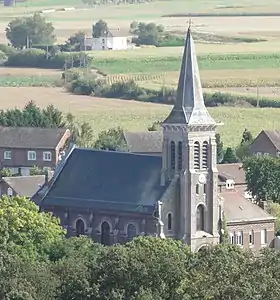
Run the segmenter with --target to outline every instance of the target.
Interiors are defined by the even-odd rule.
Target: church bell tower
[[[180,215],[180,225],[177,234],[177,238],[190,246],[192,251],[197,251],[204,246],[219,243],[219,233],[218,229],[219,217],[219,207],[217,189],[218,180],[216,143],[215,136],[216,122],[210,115],[204,103],[203,95],[194,43],[189,26],[187,33],[186,41],[183,55],[175,105],[169,115],[162,124],[163,128],[162,178],[162,185],[177,176],[179,181],[180,193],[179,205],[180,209],[177,215]]]

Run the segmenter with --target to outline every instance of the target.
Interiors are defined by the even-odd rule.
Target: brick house
[[[244,247],[250,247],[257,251],[263,247],[273,246],[275,219],[253,202],[246,190],[244,171],[240,165],[217,165],[216,132],[217,124],[205,108],[194,44],[189,28],[187,35],[178,86],[176,101],[170,113],[163,122],[162,141],[156,135],[156,142],[152,142],[151,136],[158,133],[150,132],[148,138],[143,138],[143,134],[126,137],[130,150],[137,153],[127,152],[101,151],[94,149],[83,149],[73,146],[56,169],[52,179],[34,195],[33,199],[39,199],[40,210],[51,212],[60,218],[62,224],[67,230],[69,236],[85,234],[102,244],[123,243],[130,240],[137,235],[148,235],[178,239],[189,245],[192,251],[198,251],[205,246],[219,244],[223,235],[222,226],[222,219],[225,214],[231,242]],[[151,151],[152,145],[156,145],[156,151]],[[133,143],[137,146],[137,141],[143,145],[132,147]]]
[[[67,140],[70,136],[70,132],[68,129],[56,128],[46,128],[24,127],[0,127],[0,169],[7,168],[11,170],[13,174],[19,174],[27,177],[30,173],[30,169],[34,166],[51,169],[55,168],[64,152]]]
[[[279,156],[280,154],[280,131],[278,130],[262,130],[255,139],[251,145],[250,149],[252,154],[259,155],[257,156],[264,155]]]

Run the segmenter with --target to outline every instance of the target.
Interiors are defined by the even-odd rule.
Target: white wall
[[[123,50],[128,48],[127,38],[125,37],[109,37],[105,38],[99,37],[101,38],[96,38],[86,39],[86,41],[85,42],[87,47],[91,47],[93,51],[94,50],[110,50],[108,49],[117,50]]]

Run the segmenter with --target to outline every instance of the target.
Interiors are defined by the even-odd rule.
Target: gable
[[[42,206],[48,206],[52,205],[72,207],[83,207],[118,210],[139,211],[145,212],[152,209],[154,205],[162,196],[166,188],[160,186],[161,166],[161,157],[144,155],[138,155],[130,153],[93,150],[76,148],[72,151],[59,174],[53,183],[48,192],[42,201]]]
[[[272,151],[278,150],[277,149],[277,142],[278,144],[279,142],[279,147],[280,149],[280,137],[278,142],[277,141],[277,135],[276,135],[269,131],[261,131],[259,134],[252,143],[250,148],[252,153],[255,153],[260,152],[265,153],[265,152],[269,153]]]

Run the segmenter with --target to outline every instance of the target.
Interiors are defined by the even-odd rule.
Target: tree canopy
[[[15,48],[22,49],[27,46],[34,45],[51,45],[55,42],[54,28],[51,22],[48,22],[40,13],[36,13],[30,17],[23,17],[17,18],[11,21],[8,25],[6,29],[6,37]]]
[[[19,127],[30,127],[51,128],[60,128],[65,127],[65,125],[62,112],[57,109],[52,105],[48,105],[46,108],[42,109],[37,106],[34,101],[29,101],[25,106],[23,110],[17,109],[18,108],[13,109],[3,110],[0,111],[0,125],[4,126]]]
[[[108,25],[105,21],[101,20],[99,20],[99,21],[95,23],[92,27],[92,35],[94,38],[98,38],[102,36],[105,36],[107,34],[108,30]]]
[[[111,128],[111,129],[100,132],[96,141],[94,147],[101,150],[118,151],[128,151],[127,146],[124,137],[123,130],[119,127],[115,128]]]
[[[0,230],[1,244],[7,246],[10,251],[21,252],[25,251],[30,252],[36,252],[42,254],[44,250],[48,248],[54,242],[62,238],[65,233],[60,224],[58,219],[53,217],[48,213],[39,212],[39,208],[32,202],[29,199],[21,197],[9,197],[4,195],[0,201]]]
[[[280,178],[280,158],[276,157],[266,156],[256,157],[258,156],[253,156],[246,159],[243,164],[243,167],[246,173],[246,181],[248,186],[248,190],[252,192],[252,195],[256,197],[260,201],[267,200],[271,200],[280,203],[280,184],[279,186]]]

